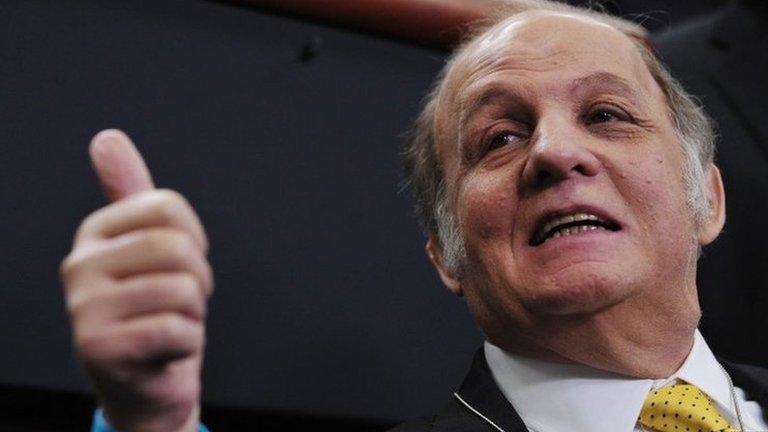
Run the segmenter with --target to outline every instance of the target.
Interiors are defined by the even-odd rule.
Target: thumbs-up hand
[[[60,270],[77,353],[89,373],[109,423],[123,432],[195,431],[199,420],[200,376],[204,344],[206,302],[213,289],[212,271],[207,260],[208,240],[199,219],[188,202],[177,192],[155,189],[149,172],[138,151],[127,136],[116,130],[105,130],[95,136],[89,147],[94,168],[111,203],[85,218],[76,233],[73,249],[61,264]]]

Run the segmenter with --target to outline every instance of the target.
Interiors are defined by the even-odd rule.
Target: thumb
[[[122,131],[115,129],[106,129],[95,135],[90,144],[89,149],[92,164],[107,197],[112,202],[117,201],[130,195],[155,188],[149,171],[143,159],[133,143]]]

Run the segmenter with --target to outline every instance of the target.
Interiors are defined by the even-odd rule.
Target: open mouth
[[[590,231],[598,230],[619,231],[620,227],[617,223],[590,213],[573,213],[571,214],[555,216],[545,219],[536,231],[528,244],[532,246],[538,246],[551,239],[568,236]]]

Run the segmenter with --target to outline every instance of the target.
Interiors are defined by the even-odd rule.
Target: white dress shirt
[[[733,428],[739,428],[727,377],[697,328],[691,351],[680,369],[667,379],[640,379],[598,370],[587,366],[546,362],[510,354],[488,342],[484,346],[485,355],[496,384],[518,413],[531,432],[640,432],[644,430],[637,420],[648,391],[683,380],[698,387],[711,397],[716,407]],[[768,425],[763,419],[762,410],[756,402],[747,399],[743,390],[735,386],[736,398],[740,408],[745,431],[768,431]]]

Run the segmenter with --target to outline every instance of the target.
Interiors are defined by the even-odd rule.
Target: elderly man
[[[768,430],[761,409],[768,403],[768,372],[717,361],[696,329],[700,317],[695,278],[700,247],[713,241],[723,227],[725,202],[720,174],[713,163],[713,135],[708,120],[653,56],[639,27],[598,13],[543,1],[523,1],[467,42],[448,63],[406,145],[406,167],[428,237],[426,251],[448,289],[465,300],[487,338],[461,388],[440,416],[399,426],[398,431],[695,431]],[[199,382],[206,297],[212,288],[205,233],[189,204],[177,193],[154,190],[148,171],[126,137],[115,130],[99,133],[90,147],[95,168],[114,203],[88,217],[78,230],[73,251],[61,264],[78,352],[92,376],[108,422],[123,431],[192,431],[199,427]],[[96,429],[108,430],[104,418],[97,417]]]

